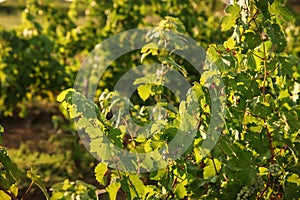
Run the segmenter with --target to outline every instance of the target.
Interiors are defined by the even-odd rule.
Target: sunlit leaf
[[[146,84],[144,85],[140,85],[137,90],[139,95],[143,101],[146,101],[150,96],[152,92],[151,90],[152,86],[150,84]]]
[[[95,171],[96,180],[101,184],[105,186],[106,184],[107,179],[106,178],[105,174],[106,174],[108,169],[107,164],[108,163],[99,163],[96,167],[94,171]]]
[[[228,13],[223,19],[222,22],[222,31],[227,31],[234,27],[234,26],[236,23],[237,18],[240,16],[240,6],[236,4],[226,7],[225,11]]]
[[[116,199],[117,193],[121,186],[121,183],[117,181],[112,183],[106,188],[107,193],[108,191],[109,197],[111,200],[112,200]]]

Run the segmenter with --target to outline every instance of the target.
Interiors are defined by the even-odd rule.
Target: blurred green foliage
[[[95,46],[106,38],[122,31],[143,26],[151,26],[166,15],[172,15],[179,18],[187,28],[188,34],[205,47],[212,41],[217,42],[224,38],[224,34],[219,32],[220,21],[218,17],[209,15],[213,10],[211,1],[165,1],[161,2],[153,1],[141,1],[137,2],[129,1],[74,1],[68,4],[67,11],[57,6],[56,2],[28,0],[22,15],[22,24],[13,30],[0,30],[0,81],[1,85],[0,116],[17,114],[24,116],[24,102],[46,98],[52,101],[61,90],[72,87],[76,73],[85,57]],[[119,77],[135,65],[139,64],[138,52],[120,57],[108,70],[100,83],[98,94],[105,88],[112,88]],[[128,59],[133,61],[130,67],[127,63]]]

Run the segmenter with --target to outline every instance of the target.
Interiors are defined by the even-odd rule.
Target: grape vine
[[[214,75],[206,71],[192,86],[199,91],[198,96],[202,101],[197,100],[200,112],[196,114],[200,123],[198,132],[193,147],[180,158],[165,168],[148,174],[129,174],[105,167],[100,163],[101,172],[97,171],[96,176],[101,184],[109,188],[114,186],[115,190],[113,194],[118,190],[124,191],[129,198],[135,197],[146,199],[151,197],[160,198],[152,193],[160,192],[165,199],[190,197],[195,198],[257,199],[284,198],[288,199],[297,198],[299,181],[298,162],[299,135],[300,125],[298,121],[300,110],[298,105],[300,100],[291,93],[296,90],[295,82],[299,82],[297,58],[285,52],[287,42],[284,29],[293,18],[289,11],[285,8],[280,0],[262,1],[251,0],[247,1],[237,1],[226,8],[227,15],[222,19],[222,31],[226,32],[231,35],[223,44],[212,44],[208,46],[207,53],[211,62],[215,63],[221,72],[225,85],[227,103],[226,112],[226,127],[218,141],[217,145],[207,157],[199,157],[197,147],[202,141],[202,133],[206,132],[210,114],[207,90],[201,84],[205,78]],[[149,55],[171,66],[177,66],[175,62],[170,62],[166,55],[157,53],[157,46],[152,44],[142,49],[142,60]],[[138,89],[138,93],[143,102],[152,96],[161,94],[163,90],[153,90],[151,86],[142,85]],[[124,140],[123,132],[119,131],[116,139],[122,144],[129,141],[127,148],[134,149],[141,145],[145,148],[148,142],[134,142],[134,138]],[[165,18],[172,24],[159,23],[167,28],[175,27],[184,31],[181,22],[174,18]],[[157,143],[162,138],[168,137],[169,132],[163,131],[158,139],[151,138],[150,143],[156,143],[156,147],[160,148],[163,143]],[[111,183],[104,181],[106,171],[110,169]],[[183,75],[188,71],[185,67],[179,69]],[[62,102],[66,102],[65,93],[60,98]],[[67,107],[71,113],[72,103],[68,103]],[[136,185],[131,180],[134,176],[135,181],[141,183]],[[174,119],[168,119],[170,128]],[[110,127],[109,123],[105,123],[105,127]],[[143,122],[148,122],[146,117]],[[214,89],[219,85],[213,85]],[[136,113],[144,113],[137,110]],[[109,193],[113,191],[106,189]]]
[[[100,194],[98,188],[80,181],[66,180],[51,187],[52,199],[95,199],[99,196],[114,199],[120,197],[128,199],[294,199],[300,199],[300,137],[300,100],[299,43],[300,39],[299,22],[286,6],[284,0],[233,0],[225,9],[226,15],[221,19],[211,15],[211,9],[215,6],[215,1],[203,1],[189,0],[184,2],[176,0],[159,1],[155,0],[134,2],[129,0],[109,1],[73,1],[66,12],[59,12],[53,4],[42,1],[28,0],[25,7],[22,26],[12,30],[0,30],[0,117],[17,113],[25,117],[24,102],[45,99],[60,102],[62,113],[67,113],[69,118],[73,120],[88,150],[100,160],[94,171],[96,179],[102,188]],[[95,45],[116,34],[128,29],[155,25],[156,27],[146,34],[147,43],[138,51],[134,51],[120,57],[108,67],[98,84],[97,70],[92,71],[81,83],[83,88],[95,83],[96,95],[92,99],[72,88],[77,73],[81,63]],[[17,199],[21,172],[9,157],[6,149],[0,145],[0,199]],[[187,46],[183,37],[168,38],[171,34],[166,36],[162,29],[191,37],[206,49],[207,62],[203,64],[202,74],[196,71],[188,61],[176,54]],[[117,91],[113,91],[116,82],[132,68],[136,69],[142,63],[148,73],[132,82],[137,89],[130,98],[125,98]],[[209,127],[214,118],[212,109],[223,110],[212,106],[213,98],[219,96],[225,103],[225,116],[217,127],[218,137],[211,137],[215,145],[211,151],[204,155],[201,148],[210,136]],[[185,101],[179,101],[174,92],[167,88],[168,78],[166,74],[171,71],[181,74],[192,87],[185,95]],[[177,132],[185,133],[190,131],[194,133],[181,138],[183,144],[191,138],[192,144],[184,151],[182,156],[169,163],[165,162],[166,157],[175,157],[177,151],[168,151],[167,145],[175,138]],[[143,161],[139,160],[124,160],[117,156],[112,157],[109,150],[112,145],[118,149],[125,150],[129,153],[153,153],[152,157],[143,157]],[[27,178],[32,180],[25,198],[35,183],[43,191],[47,199],[50,199],[45,188],[36,174],[28,170]],[[116,165],[129,165],[133,168],[140,169],[135,173],[120,169]],[[138,130],[126,123],[129,119],[143,128]],[[78,22],[79,15],[84,19],[84,25]],[[159,67],[155,68],[150,64],[157,61]],[[215,65],[220,73],[209,69]],[[0,141],[4,132],[0,126]],[[152,166],[157,163],[163,167]],[[135,38],[132,34],[127,38]],[[103,58],[110,54],[102,54]],[[122,41],[115,41],[116,45]]]

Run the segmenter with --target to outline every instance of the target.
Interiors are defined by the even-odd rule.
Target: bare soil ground
[[[3,140],[3,146],[9,149],[11,148],[18,149],[22,143],[25,143],[31,148],[29,149],[38,150],[41,148],[45,148],[43,145],[45,140],[46,142],[52,134],[55,134],[54,126],[52,122],[52,115],[59,115],[59,108],[52,106],[50,107],[33,107],[28,109],[28,113],[25,118],[15,117],[8,117],[1,120],[0,123],[5,129]]]

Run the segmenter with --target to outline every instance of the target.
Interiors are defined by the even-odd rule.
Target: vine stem
[[[264,58],[263,60],[264,64],[264,68],[263,85],[262,91],[263,95],[263,102],[266,103],[266,87],[267,71],[266,54],[265,40],[264,42],[263,40],[263,50]],[[272,143],[273,141],[272,136],[268,129],[265,118],[264,121],[265,125],[266,123],[266,128],[267,134],[269,145],[271,156],[271,162],[273,165],[274,161],[274,148]]]
[[[201,110],[199,115],[199,119],[197,127],[197,130],[200,131],[200,127],[202,122],[202,110]]]
[[[263,101],[265,104],[266,98],[265,99],[266,86],[267,70],[266,55],[266,50],[265,43],[263,40],[263,50],[264,56],[263,60],[264,64],[264,70],[263,85],[262,91],[263,95]]]
[[[274,158],[275,156],[273,144],[272,145],[273,141],[272,136],[267,127],[266,128],[267,134],[269,145],[271,157],[270,160],[271,158],[271,164],[274,164]]]
[[[263,103],[266,103],[266,90],[267,72],[267,66],[266,49],[265,42],[263,39],[263,53],[264,57],[263,58],[264,66],[263,83],[262,93],[263,95]],[[268,128],[268,126],[266,122],[266,119],[264,119],[264,123],[266,127],[266,132],[268,140],[270,150],[271,158],[270,156],[271,162],[272,165],[274,162],[275,155],[274,152],[273,142],[272,135]],[[261,199],[264,194],[267,190],[267,189],[270,185],[271,177],[270,171],[268,174],[268,180],[264,189],[257,198],[257,199]]]
[[[164,75],[165,71],[164,73],[165,68],[165,64],[163,63],[161,63],[161,67],[162,68],[158,69],[157,75],[161,77],[158,77],[160,84],[162,87],[162,89],[163,90],[164,83],[164,77],[165,73]],[[162,95],[161,93],[158,97],[159,102],[161,102],[162,96]],[[164,93],[162,92],[164,91],[161,92]]]
[[[177,177],[176,177],[173,182],[172,184],[172,188],[174,188],[175,184],[178,182]]]
[[[213,164],[216,175],[219,176],[219,173],[216,167],[216,165],[214,159],[214,154],[212,149],[211,153],[211,157]]]
[[[23,199],[27,196],[31,189],[34,183],[34,181],[31,181],[31,182],[25,193],[21,199],[21,200],[25,200]]]
[[[211,153],[211,157],[215,172],[217,176],[218,183],[217,188],[220,189],[221,189],[221,182],[220,177],[219,179],[220,174],[217,169],[214,159],[214,152],[212,148]]]
[[[253,52],[251,52],[251,54],[261,59],[262,60],[266,59],[258,55]]]

